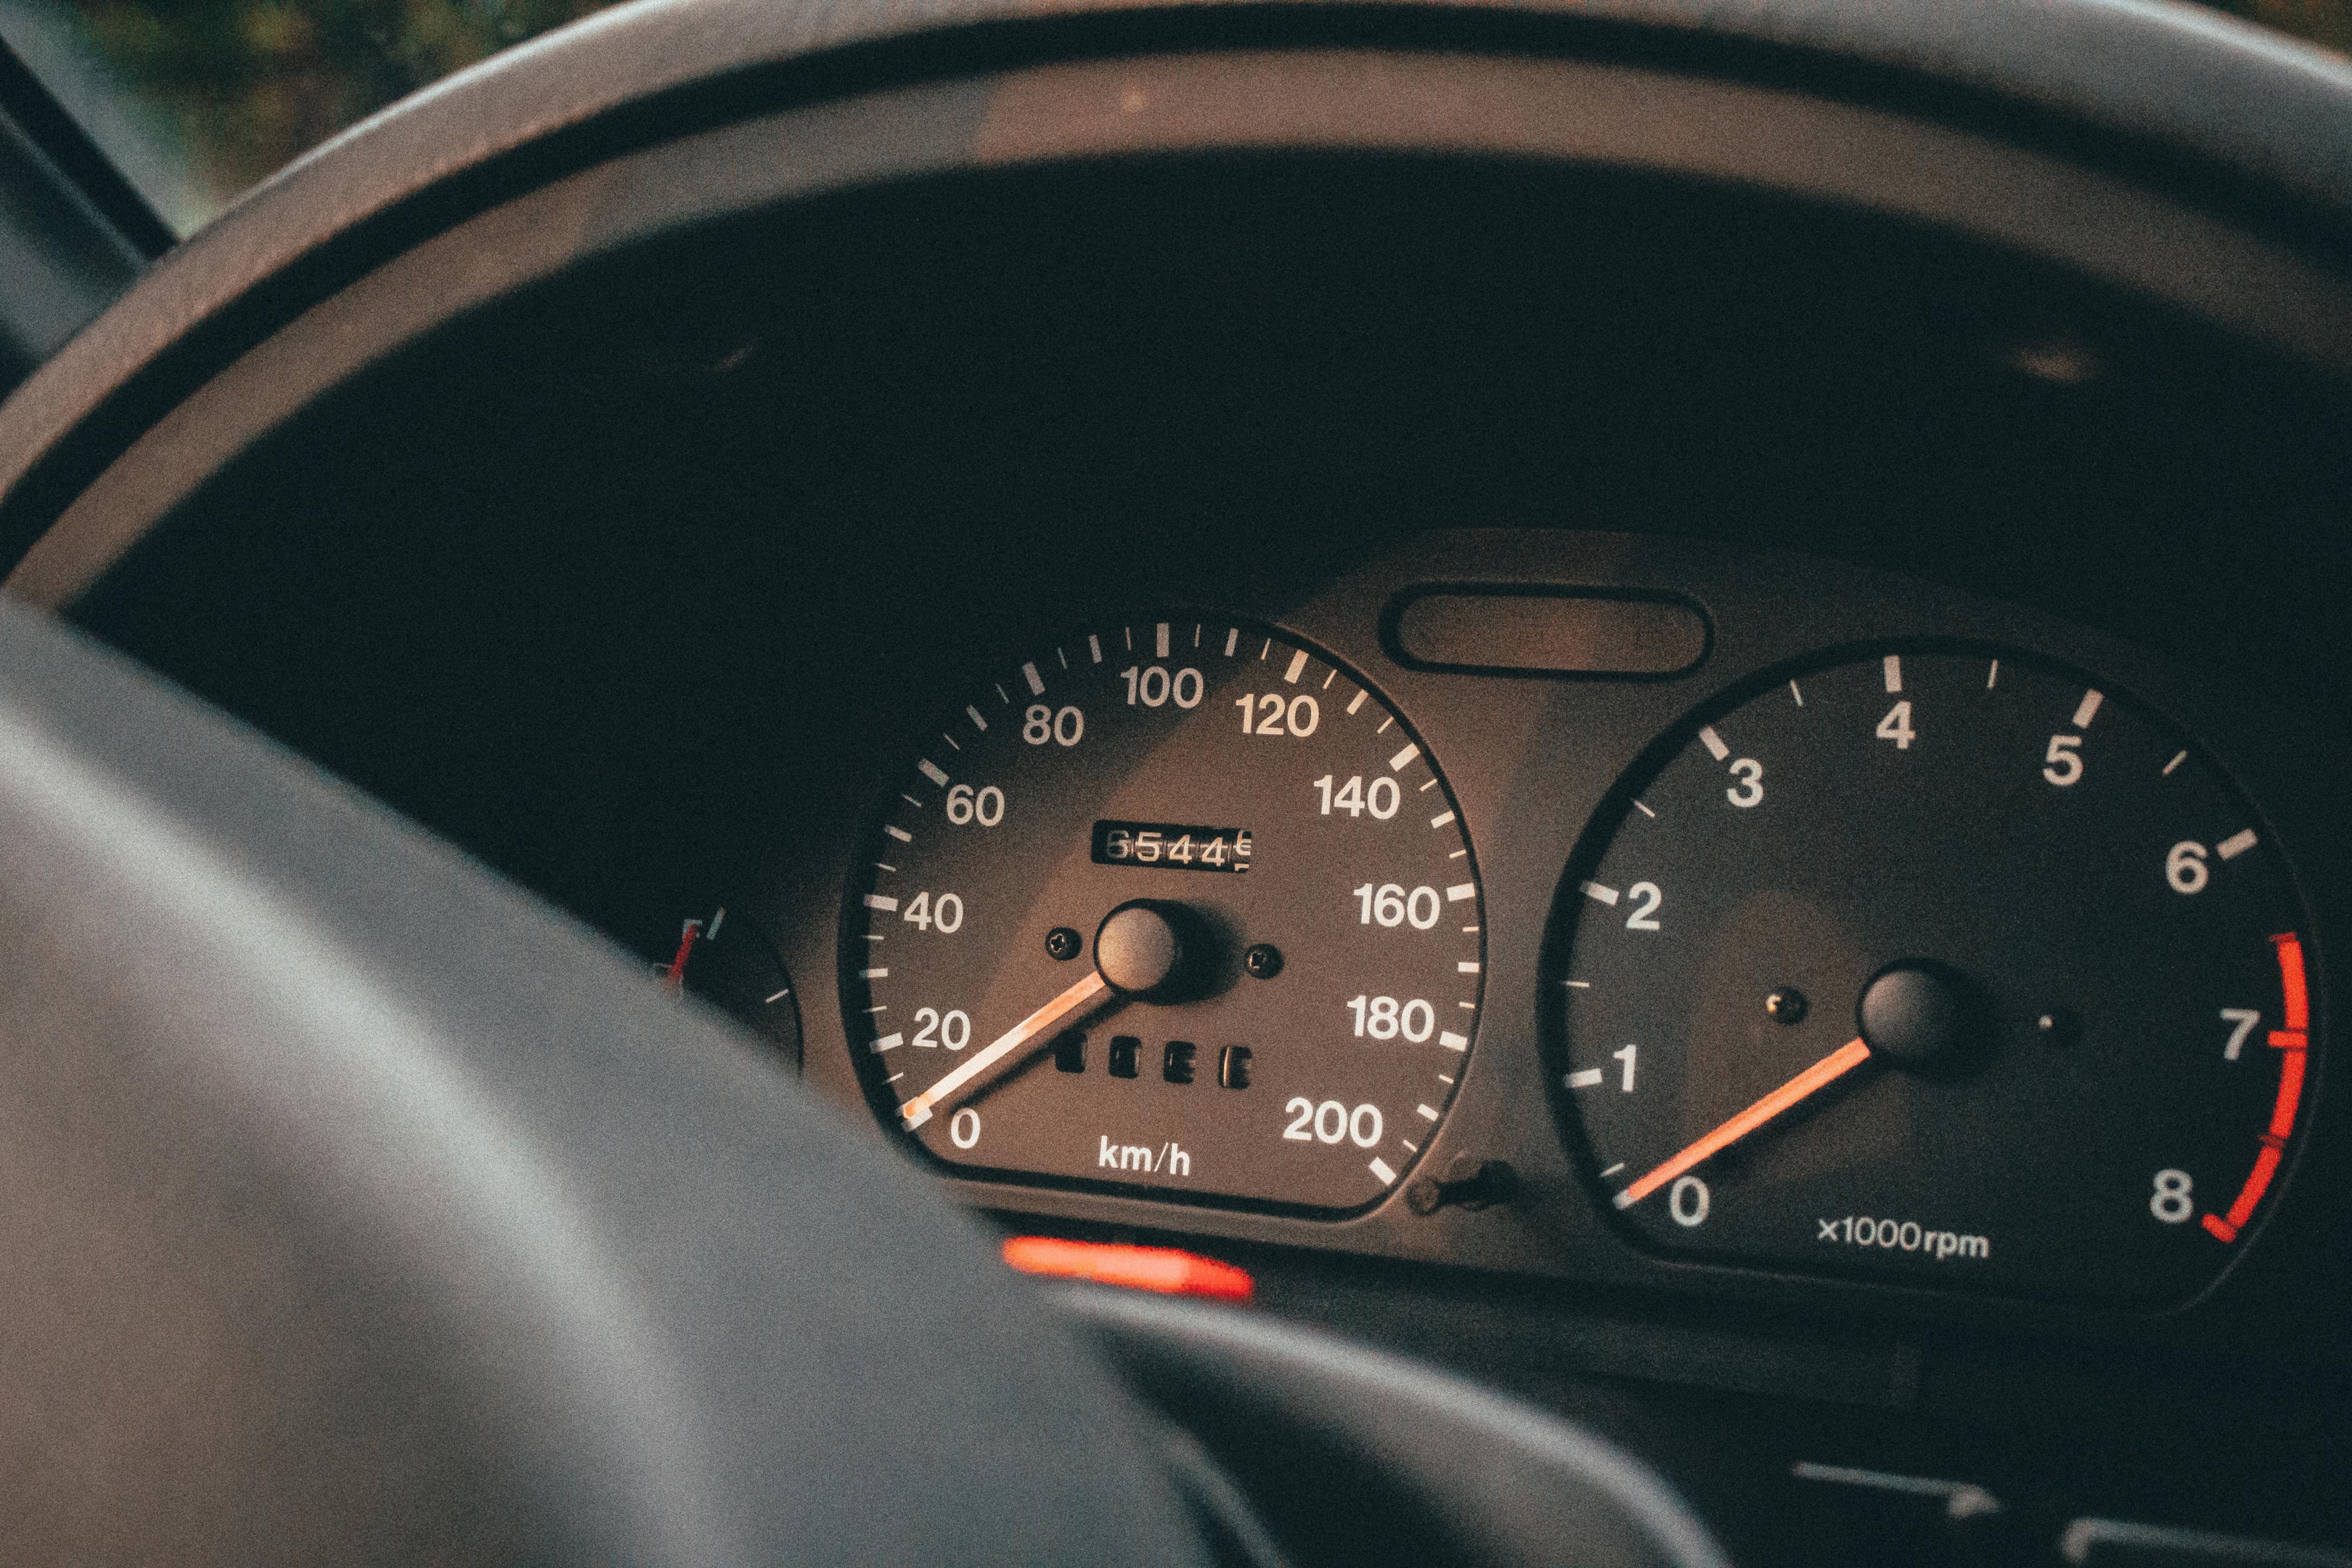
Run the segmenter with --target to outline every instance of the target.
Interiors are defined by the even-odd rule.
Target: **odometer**
[[[2249,805],[2187,736],[2101,682],[2011,652],[1896,648],[1782,676],[1694,717],[1627,780],[1580,849],[1559,891],[1543,983],[1555,1091],[1609,1210],[1645,1246],[1672,1253],[2023,1293],[2159,1303],[2181,1300],[2217,1277],[2264,1208],[2299,1131],[2319,1050],[2309,929],[2276,847]]]
[[[1482,986],[1482,902],[1467,836],[1434,761],[1384,698],[1329,658],[1268,627],[1174,614],[1084,630],[992,672],[951,703],[888,794],[861,852],[846,907],[843,999],[875,1106],[938,1161],[968,1173],[1334,1212],[1368,1206],[1399,1184],[1445,1116],[1475,1037]]]

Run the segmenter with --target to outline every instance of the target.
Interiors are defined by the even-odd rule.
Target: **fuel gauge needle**
[[[1112,991],[1098,970],[1090,969],[1084,977],[899,1108],[904,1128],[910,1132],[930,1119],[934,1108],[1033,1040],[1054,1030]]]
[[[1737,1141],[1756,1131],[1869,1059],[1873,1051],[1859,1037],[1771,1091],[1622,1189],[1613,1200],[1616,1208],[1626,1209]]]

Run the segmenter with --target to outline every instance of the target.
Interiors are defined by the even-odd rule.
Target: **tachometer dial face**
[[[1466,833],[1434,761],[1382,697],[1322,655],[1265,626],[1171,614],[1087,628],[987,674],[954,702],[894,785],[861,852],[845,909],[843,993],[854,1045],[877,1109],[943,1163],[975,1173],[1151,1190],[1165,1194],[1340,1213],[1374,1204],[1401,1181],[1444,1119],[1467,1059],[1481,1003],[1482,902]]]
[[[2319,1050],[2309,930],[2276,849],[2246,802],[2184,735],[2101,684],[2012,653],[1898,649],[1798,673],[1714,708],[1675,732],[1617,795],[1563,879],[1546,955],[1544,1012],[1555,1092],[1600,1194],[1639,1241],[1657,1250],[1947,1286],[2155,1304],[2181,1300],[2216,1278],[2262,1212],[2297,1132]]]

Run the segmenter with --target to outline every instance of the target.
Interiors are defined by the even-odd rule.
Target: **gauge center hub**
[[[1918,1066],[1948,1058],[1964,1045],[1968,1020],[1967,1001],[1958,979],[1933,963],[1909,960],[1888,967],[1864,988],[1856,1009],[1860,1035],[1874,1055],[1904,1066]]]
[[[1181,906],[1157,900],[1134,900],[1116,908],[1103,921],[1095,939],[1096,964],[1104,980],[1118,992],[1143,1000],[1160,999],[1180,991],[1191,973],[1199,968],[1203,944],[1196,922]]]

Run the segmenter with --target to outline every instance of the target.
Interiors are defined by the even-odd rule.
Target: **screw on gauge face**
[[[1778,1024],[1792,1026],[1803,1021],[1809,1009],[1808,1000],[1801,992],[1790,985],[1774,989],[1765,999],[1764,1006],[1768,1016]]]
[[[2080,1038],[2081,1024],[2079,1017],[2070,1008],[2054,1007],[2038,1016],[2034,1024],[2038,1036],[2045,1044],[2061,1047],[2072,1046]]]
[[[1406,1205],[1415,1214],[1426,1216],[1451,1203],[1474,1211],[1510,1200],[1517,1191],[1517,1174],[1506,1161],[1482,1158],[1465,1153],[1455,1155],[1441,1178],[1419,1177],[1407,1187]]]
[[[1067,927],[1055,927],[1046,934],[1045,948],[1049,955],[1057,961],[1066,961],[1076,957],[1082,949],[1083,941],[1078,931]]]
[[[1281,973],[1284,963],[1283,955],[1277,948],[1269,943],[1258,943],[1248,948],[1243,957],[1246,972],[1253,977],[1262,980],[1270,980]]]

